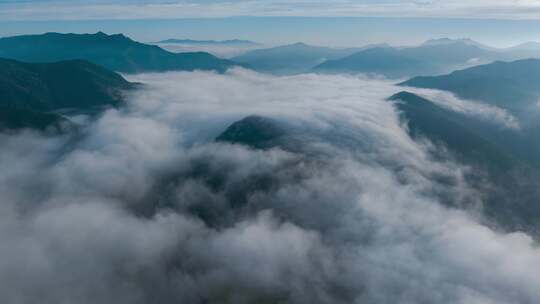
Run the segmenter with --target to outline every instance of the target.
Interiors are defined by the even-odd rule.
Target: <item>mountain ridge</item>
[[[168,43],[179,44],[192,44],[215,45],[247,45],[254,46],[261,45],[260,43],[249,40],[234,39],[224,40],[205,40],[187,39],[183,39],[171,38],[163,40],[155,42],[158,44],[164,44]]]
[[[136,88],[137,84],[129,82],[120,75],[102,67],[83,60],[72,60],[49,63],[30,63],[0,58],[0,106],[0,129],[10,129],[31,128],[43,130],[50,126],[58,129],[60,124],[67,121],[64,117],[54,112],[66,108],[86,111],[109,106],[115,107],[121,105],[124,100],[122,92]]]
[[[231,61],[218,58],[205,52],[172,53],[157,46],[137,42],[122,34],[108,35],[100,31],[94,34],[78,34],[70,33],[66,34],[50,32],[45,34],[16,36],[0,38],[0,57],[30,62],[51,62],[75,59],[83,59],[111,70],[127,73],[172,71],[211,70],[222,72],[231,67],[239,65]]]
[[[314,67],[313,70],[317,72],[337,72],[379,74],[391,78],[399,78],[423,75],[432,75],[449,72],[455,69],[492,61],[503,56],[502,54],[496,51],[482,48],[474,44],[460,40],[441,39],[434,41],[429,41],[418,46],[398,48],[393,47],[364,49],[345,57],[333,60],[328,60]]]
[[[488,103],[510,110],[513,114],[520,116],[527,113],[528,106],[540,100],[540,86],[537,85],[540,80],[540,59],[523,59],[509,62],[502,61],[498,61],[488,64],[455,71],[448,74],[437,76],[421,76],[412,78],[399,84],[399,85],[448,91],[462,98],[482,101]]]
[[[342,57],[353,53],[360,49],[354,48],[346,48],[342,49],[308,45],[304,43],[299,42],[270,48],[253,50],[241,55],[232,58],[233,61],[248,64],[255,69],[260,71],[277,73],[278,74],[292,74],[310,71],[315,66],[323,62],[328,59]]]

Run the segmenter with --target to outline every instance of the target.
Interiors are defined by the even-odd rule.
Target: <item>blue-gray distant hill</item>
[[[213,70],[221,72],[236,65],[233,61],[218,58],[208,53],[202,52],[180,53],[172,53],[154,45],[150,45],[137,42],[121,34],[109,35],[99,32],[95,34],[71,34],[49,33],[38,35],[28,35],[0,38],[0,57],[30,62],[50,62],[75,59],[83,59],[102,66],[111,70],[127,73],[172,71]]]
[[[137,86],[127,81],[121,76],[102,67],[83,60],[73,60],[50,63],[28,63],[7,59],[0,59],[0,130],[9,129],[29,128],[42,130],[51,127],[58,130],[61,124],[68,121],[54,111],[62,109],[85,110],[93,110],[104,107],[120,105],[123,101],[123,92]]]
[[[402,48],[384,47],[365,49],[345,57],[326,61],[315,67],[313,71],[336,73],[354,73],[377,74],[392,78],[397,78],[446,73],[456,69],[491,62],[497,59],[503,59],[509,56],[499,51],[486,47],[467,39],[454,40],[448,39],[441,39],[437,40],[431,40],[419,46]]]
[[[438,89],[451,92],[462,98],[482,101],[508,110],[513,114],[528,122],[531,120],[536,121],[540,112],[540,107],[538,103],[540,99],[540,59],[526,59],[510,62],[496,62],[453,72],[447,75],[428,77],[416,77],[402,83],[400,85],[423,88]]]
[[[176,44],[199,45],[207,45],[230,46],[257,46],[262,44],[253,41],[247,40],[234,39],[228,40],[204,40],[182,39],[168,39],[155,42],[158,44]]]
[[[327,60],[345,57],[358,51],[358,48],[341,49],[325,47],[313,46],[301,43],[294,44],[250,51],[242,55],[231,58],[233,61],[247,64],[256,70],[265,72],[269,72],[279,74],[289,74],[300,73],[309,71],[314,67]]]
[[[526,42],[513,47],[508,48],[501,50],[508,54],[510,54],[513,58],[517,59],[522,58],[540,58],[540,42]]]

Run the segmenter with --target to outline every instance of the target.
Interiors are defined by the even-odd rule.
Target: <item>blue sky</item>
[[[540,1],[536,0],[324,0],[198,0],[114,0],[110,1],[96,0],[0,0],[0,20],[72,19],[122,19],[165,18],[251,16],[355,16],[414,17],[432,17],[518,19],[540,19]]]
[[[472,38],[491,45],[505,46],[531,40],[540,41],[540,1],[536,0],[367,0],[335,0],[319,1],[297,0],[250,0],[246,1],[228,0],[179,0],[115,0],[111,1],[95,0],[0,0],[0,36],[4,36],[51,31],[66,32],[95,32],[100,30],[111,33],[121,32],[141,41],[153,41],[166,38],[222,39],[238,38],[254,40],[269,44],[277,44],[301,41],[314,44],[341,46],[355,46],[373,43],[387,42],[398,45],[413,44],[431,38],[447,37],[454,38]]]

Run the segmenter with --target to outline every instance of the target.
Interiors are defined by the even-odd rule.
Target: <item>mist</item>
[[[442,107],[478,119],[485,122],[492,123],[496,126],[516,131],[521,128],[519,119],[506,110],[499,107],[476,100],[468,100],[460,98],[451,93],[443,91],[410,87],[406,87],[406,90],[428,99]]]
[[[188,52],[207,52],[212,54],[218,57],[225,58],[231,58],[235,56],[241,55],[247,52],[252,50],[264,48],[264,45],[255,44],[253,45],[242,45],[238,46],[232,45],[219,45],[191,44],[187,43],[183,44],[161,44],[160,42],[159,46],[168,51],[177,53]]]
[[[183,72],[131,75],[128,80],[144,83],[142,88],[128,94],[125,106],[108,110],[96,118],[86,117],[76,133],[52,136],[26,131],[13,135],[0,134],[0,199],[0,281],[0,302],[7,303],[380,303],[539,303],[540,255],[536,241],[525,232],[512,232],[493,228],[482,215],[482,194],[468,184],[465,176],[470,169],[451,158],[433,158],[431,150],[438,148],[427,141],[413,141],[389,96],[403,89],[390,82],[357,76],[308,74],[278,77],[235,68],[223,74],[204,72]],[[213,141],[232,123],[251,114],[278,119],[311,134],[309,141],[297,152],[279,147],[263,150]],[[518,122],[496,108],[470,108],[464,100],[447,107],[515,127]]]

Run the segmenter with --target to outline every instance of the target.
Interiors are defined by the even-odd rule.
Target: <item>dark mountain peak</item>
[[[402,100],[419,99],[424,100],[424,99],[415,94],[411,93],[407,91],[402,91],[395,94],[387,99],[393,101]]]
[[[123,40],[131,42],[135,42],[135,41],[121,33],[113,34],[109,34],[109,35],[102,32],[99,32],[95,35],[103,38],[107,38],[113,40]]]
[[[108,34],[102,31],[99,31],[94,34],[81,34],[83,35],[87,35],[99,37],[105,38],[110,37],[108,38],[114,37],[116,37],[120,38],[121,37],[130,39],[128,37],[121,33],[113,34]],[[76,34],[74,35],[78,35],[80,34]]]
[[[119,40],[125,40],[133,42],[134,41],[122,34],[107,34],[101,31],[94,33],[86,33],[82,34],[78,33],[69,33],[49,32],[42,34],[37,34],[25,35],[6,37],[0,38],[1,39],[21,40],[44,39],[61,39],[65,41],[72,40],[77,40],[81,41],[83,40],[96,41]]]
[[[236,144],[241,144],[256,148],[268,148],[274,145],[272,144],[281,137],[286,134],[286,131],[277,120],[263,116],[251,115],[231,124],[227,129],[216,138],[216,141],[221,142],[226,142]]]

